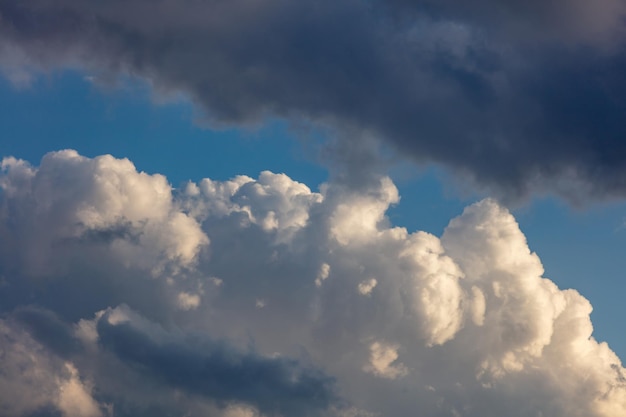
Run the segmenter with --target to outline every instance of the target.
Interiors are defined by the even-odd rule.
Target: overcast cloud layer
[[[88,159],[71,150],[47,154],[38,168],[16,158],[4,158],[0,178],[0,412],[5,417],[205,416],[244,417],[272,416],[501,417],[613,417],[626,414],[626,371],[608,346],[593,339],[589,302],[574,290],[561,290],[545,277],[539,257],[531,252],[513,216],[491,199],[476,203],[452,220],[441,237],[390,226],[384,212],[399,199],[397,189],[387,177],[358,192],[337,184],[324,184],[319,194],[281,174],[262,172],[257,180],[243,175],[221,183],[207,179],[173,191],[163,176],[138,173],[131,162],[107,156]]]
[[[149,80],[158,92],[183,91],[202,107],[213,122],[239,124],[277,116],[293,120],[310,120],[338,128],[345,140],[360,142],[364,135],[373,135],[418,161],[440,163],[488,188],[511,197],[521,197],[532,191],[554,191],[573,199],[626,195],[626,132],[625,35],[624,31],[625,5],[624,0],[567,0],[547,1],[484,0],[468,2],[447,0],[341,0],[206,0],[110,1],[36,0],[30,1],[0,0],[0,60],[5,73],[18,84],[28,82],[29,70],[63,67],[78,68],[106,77],[129,73]]]

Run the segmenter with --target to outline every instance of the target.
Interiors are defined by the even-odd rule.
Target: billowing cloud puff
[[[163,176],[137,173],[131,161],[105,156],[89,159],[80,156],[75,151],[68,150],[46,155],[39,168],[35,170],[26,163],[10,158],[3,160],[1,167],[6,173],[2,186],[8,201],[18,201],[19,211],[10,211],[2,214],[12,216],[13,221],[29,222],[30,233],[35,234],[40,246],[29,255],[43,257],[40,261],[28,258],[33,268],[45,268],[50,247],[72,241],[89,240],[111,240],[119,254],[128,255],[127,264],[152,265],[158,269],[168,262],[176,262],[182,267],[189,265],[195,258],[200,247],[209,242],[195,220],[172,208],[171,187]],[[76,177],[76,186],[71,188],[64,187],[70,177]],[[128,245],[135,240],[136,245]]]
[[[0,202],[0,351],[6,365],[0,369],[0,410],[6,416],[61,415],[69,417],[203,415],[231,417],[288,416],[495,416],[614,417],[626,413],[626,370],[607,344],[593,339],[589,302],[574,290],[561,290],[544,276],[540,258],[531,251],[512,214],[489,198],[470,206],[451,222],[441,237],[392,226],[384,214],[389,206],[400,201],[397,190],[389,178],[381,178],[366,189],[355,190],[331,182],[316,192],[282,174],[262,173],[258,179],[242,176],[223,182],[206,179],[173,191],[163,176],[138,173],[131,162],[107,156],[89,159],[69,150],[46,155],[38,167],[11,157],[2,162]]]
[[[311,122],[337,132],[350,149],[360,149],[373,136],[415,161],[441,164],[490,189],[518,197],[533,191],[554,191],[570,198],[624,196],[626,175],[623,115],[626,110],[626,85],[622,79],[626,66],[624,18],[626,6],[622,0],[482,0],[469,2],[448,0],[302,0],[295,2],[282,0],[114,1],[37,0],[25,2],[0,0],[0,70],[18,85],[26,85],[34,72],[58,68],[78,69],[108,81],[120,74],[140,77],[154,87],[156,94],[181,92],[202,108],[213,123],[237,125],[261,122],[269,117]],[[362,171],[370,171],[372,156],[358,151],[342,162]],[[274,227],[272,217],[264,218],[266,227]]]
[[[396,360],[398,358],[397,347],[378,342],[375,342],[370,345],[370,362],[363,368],[365,372],[370,372],[381,377],[386,378],[394,379],[401,376],[404,376],[407,372],[406,368],[401,364],[393,364]]]
[[[106,308],[111,303],[109,288],[127,289],[142,298],[142,292],[160,293],[172,301],[165,301],[189,310],[199,303],[198,295],[202,293],[202,284],[191,280],[174,280],[176,276],[186,276],[197,260],[198,253],[209,244],[209,240],[197,221],[177,208],[172,196],[172,189],[163,176],[138,173],[130,161],[106,156],[90,159],[68,150],[47,154],[36,169],[27,163],[13,158],[6,158],[1,162],[2,175],[0,180],[3,196],[0,212],[0,230],[6,238],[2,243],[3,264],[1,269],[7,274],[19,273],[34,286],[37,280],[43,285],[47,282],[56,287],[55,291],[68,291],[80,303],[82,289],[101,285],[101,307]],[[16,286],[22,286],[24,298],[31,290],[22,281]],[[18,302],[14,295],[2,297],[8,304]],[[130,277],[142,274],[152,279],[138,280]],[[71,274],[59,283],[53,278]],[[83,272],[75,275],[77,267]]]

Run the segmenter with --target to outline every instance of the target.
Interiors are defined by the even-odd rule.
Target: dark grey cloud
[[[159,328],[154,335],[130,321],[112,324],[108,312],[97,322],[100,345],[112,352],[124,362],[155,379],[189,393],[200,395],[224,404],[235,402],[251,404],[267,415],[301,416],[317,415],[327,409],[337,401],[333,380],[318,370],[303,367],[295,360],[287,358],[266,358],[252,352],[248,353],[241,352],[224,342],[218,343],[194,335],[172,336]]]
[[[13,330],[7,333],[5,326],[0,352],[9,362],[8,370],[0,373],[0,387],[8,375],[22,380],[29,389],[37,389],[37,384],[48,384],[41,391],[50,394],[47,402],[35,401],[24,408],[33,412],[17,413],[5,404],[7,393],[0,393],[0,403],[8,415],[38,417],[62,415],[66,417],[101,416],[100,412],[90,413],[83,408],[68,406],[54,396],[66,390],[70,396],[81,395],[81,391],[67,385],[68,378],[78,382],[75,364],[89,381],[97,380],[99,384],[93,398],[101,404],[115,404],[115,416],[165,416],[180,412],[183,407],[192,415],[205,414],[193,408],[203,403],[212,405],[214,415],[237,416],[259,416],[258,412],[271,416],[311,416],[326,415],[332,407],[342,404],[336,391],[335,380],[321,371],[296,359],[283,356],[268,357],[249,349],[244,351],[224,340],[214,340],[201,333],[186,331],[177,327],[166,329],[123,306],[100,312],[94,321],[83,320],[78,324],[66,323],[53,311],[34,306],[23,306],[0,317],[0,325],[10,324]],[[223,413],[234,406],[259,410],[251,413]],[[31,359],[30,367],[25,367],[11,348]],[[88,329],[93,329],[97,347],[87,343]],[[149,382],[144,390],[133,387],[133,381]],[[38,372],[43,375],[38,382],[28,375]],[[142,390],[148,391],[150,399],[146,404]],[[12,368],[19,368],[19,373],[11,374]],[[17,386],[20,381],[14,381],[10,387]]]
[[[626,63],[623,39],[624,2],[620,0],[532,2],[484,0],[470,3],[451,1],[311,1],[288,2],[283,0],[187,1],[95,1],[41,0],[26,2],[4,0],[0,2],[0,39],[5,51],[21,50],[20,60],[32,66],[78,65],[108,75],[123,71],[150,79],[158,90],[183,90],[205,109],[211,121],[218,123],[249,123],[271,116],[318,122],[335,127],[358,144],[363,135],[375,135],[416,161],[440,163],[478,183],[511,196],[520,196],[537,189],[555,191],[571,198],[594,196],[623,196],[626,183],[626,128],[622,122],[626,109],[623,75]],[[17,59],[15,53],[5,53],[4,63]]]
[[[21,306],[13,312],[12,317],[28,330],[32,337],[59,357],[67,358],[81,351],[82,347],[79,341],[74,335],[72,327],[61,320],[56,314],[49,310],[34,306]]]
[[[126,239],[136,244],[138,243],[140,239],[141,231],[134,227],[131,222],[124,222],[122,218],[120,223],[112,226],[95,229],[86,228],[85,232],[78,238],[73,240],[84,244],[95,243],[99,242],[104,244],[108,244],[118,239]]]
[[[407,14],[425,12],[440,19],[451,19],[478,24],[486,30],[497,30],[502,35],[519,40],[527,39],[533,42],[540,40],[574,42],[610,42],[624,30],[620,27],[626,7],[622,0],[602,0],[592,4],[584,0],[558,0],[549,2],[538,0],[521,1],[517,0],[480,0],[471,2],[460,2],[452,0],[386,0],[393,7],[398,7],[402,13]]]
[[[51,407],[44,407],[28,415],[27,417],[63,417],[62,413],[58,410],[55,409]]]

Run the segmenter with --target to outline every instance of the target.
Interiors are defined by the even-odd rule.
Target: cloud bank
[[[372,135],[416,161],[444,165],[466,178],[503,195],[518,197],[534,191],[554,191],[571,199],[623,197],[626,186],[624,115],[626,111],[624,2],[620,0],[497,1],[485,0],[471,2],[420,0],[345,0],[341,1],[223,0],[96,1],[40,0],[25,2],[2,0],[0,4],[0,61],[6,75],[18,84],[27,83],[31,69],[76,68],[108,78],[127,73],[148,80],[158,92],[183,91],[204,109],[214,123],[239,125],[276,117],[331,126],[355,150]],[[347,161],[362,167],[367,161]]]
[[[472,205],[450,223],[441,237],[391,226],[384,212],[399,200],[397,189],[388,177],[358,191],[337,183],[324,184],[318,193],[282,174],[262,172],[257,179],[241,176],[222,182],[205,179],[174,191],[163,176],[137,172],[131,161],[105,156],[90,159],[68,150],[47,154],[37,167],[15,158],[4,158],[0,178],[0,350],[4,365],[0,369],[0,414],[9,417],[59,416],[70,417],[205,415],[231,417],[290,416],[497,416],[612,417],[626,413],[626,370],[607,344],[593,339],[589,302],[574,290],[562,290],[543,275],[541,261],[530,249],[512,214],[490,199]]]

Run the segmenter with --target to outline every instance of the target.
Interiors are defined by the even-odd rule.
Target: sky
[[[419,415],[425,417],[614,417],[626,414],[626,337],[623,333],[626,226],[625,63],[624,1],[517,1],[345,0],[252,0],[0,1],[0,414],[9,417],[65,417],[186,416],[244,417],[305,416],[354,417]]]

